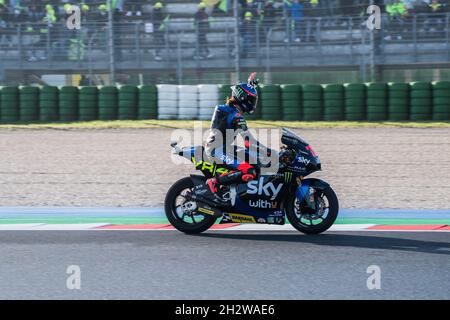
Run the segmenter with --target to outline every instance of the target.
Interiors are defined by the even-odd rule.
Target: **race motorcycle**
[[[225,167],[210,161],[204,153],[203,146],[178,147],[176,142],[172,142],[173,153],[186,158],[194,163],[196,169],[201,171],[203,175],[193,175],[181,179],[173,184],[167,193],[165,200],[165,213],[171,224],[178,230],[188,234],[194,234],[206,231],[220,218],[220,224],[229,223],[254,223],[283,225],[286,221],[286,217],[293,227],[306,234],[319,234],[330,228],[337,218],[339,207],[337,196],[329,184],[319,179],[305,177],[314,172],[321,170],[321,163],[318,156],[307,142],[290,130],[283,127],[282,131],[280,155],[291,155],[281,159],[276,174],[260,175],[254,180],[244,183],[228,186],[228,190],[223,193],[223,198],[228,201],[228,205],[219,205],[205,195],[205,180],[228,171]]]

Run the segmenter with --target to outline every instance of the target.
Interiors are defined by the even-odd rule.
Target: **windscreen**
[[[297,134],[290,130],[286,128],[283,128],[282,131],[282,143],[283,143],[291,147],[296,147],[302,145],[303,145],[305,146],[309,144],[303,139],[297,135]]]

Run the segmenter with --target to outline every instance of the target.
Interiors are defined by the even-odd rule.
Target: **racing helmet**
[[[240,83],[235,85],[231,87],[232,92],[232,96],[235,100],[242,112],[245,112],[251,114],[255,111],[258,101],[258,94],[257,89],[258,81],[259,80],[255,79],[256,73],[252,72],[249,77],[247,83]]]

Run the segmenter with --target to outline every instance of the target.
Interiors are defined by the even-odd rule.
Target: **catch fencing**
[[[0,28],[0,74],[26,72],[30,74],[80,73],[88,75],[89,85],[114,83],[115,75],[150,73],[152,83],[190,84],[210,81],[214,83],[235,81],[230,74],[238,75],[249,70],[264,71],[267,75],[280,70],[297,71],[301,68],[323,68],[335,66],[349,70],[359,70],[361,82],[375,79],[376,66],[381,65],[385,67],[409,64],[439,63],[446,64],[450,56],[450,13],[428,14],[412,14],[405,18],[392,19],[383,14],[382,29],[371,31],[366,27],[366,16],[340,16],[318,17],[305,16],[300,22],[279,14],[278,19],[248,20],[231,17],[215,17],[210,19],[208,28],[199,27],[192,18],[178,18],[168,21],[163,28],[156,28],[155,24],[142,19],[134,21],[114,21],[113,28],[108,21],[90,20],[83,22],[80,30],[70,30],[60,22],[48,26],[41,23],[23,22]],[[28,79],[9,79],[8,83],[28,83]],[[111,73],[108,82],[97,78],[98,75]],[[272,82],[269,75],[265,82]]]

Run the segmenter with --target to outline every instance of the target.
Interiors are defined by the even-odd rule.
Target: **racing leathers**
[[[230,185],[235,183],[246,182],[256,178],[258,168],[254,165],[260,155],[270,155],[270,150],[258,142],[247,128],[247,123],[238,107],[232,101],[227,104],[216,106],[212,119],[210,133],[207,140],[205,149],[206,155],[216,163],[228,168],[230,171],[219,176],[208,180],[207,183],[211,192],[216,193],[218,185]],[[240,148],[234,144],[237,135],[241,135],[244,141],[245,148]]]

